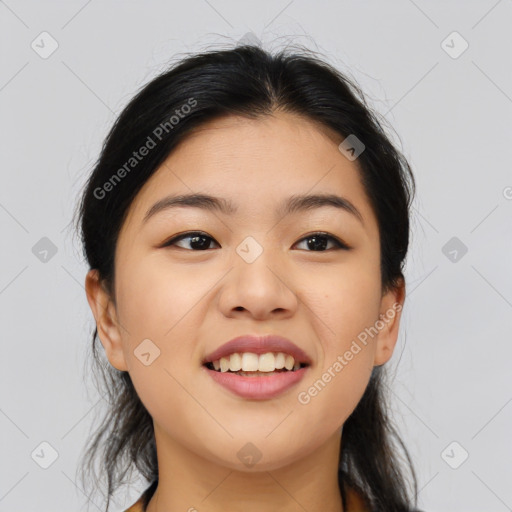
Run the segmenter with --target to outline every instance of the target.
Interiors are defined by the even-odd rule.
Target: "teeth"
[[[221,358],[220,361],[220,368],[221,372],[225,372],[229,370],[230,364],[230,360],[226,358]]]
[[[259,357],[257,354],[251,353],[243,353],[242,356],[242,370],[245,371],[258,371],[259,367]]]
[[[280,369],[284,368],[285,364],[285,357],[286,357],[284,353],[277,353],[276,357],[275,358],[275,367],[276,369]]]
[[[285,368],[288,370],[292,370],[292,369],[294,365],[294,358],[290,355],[286,355],[285,362]]]
[[[272,372],[278,369],[296,370],[300,369],[300,363],[295,363],[294,357],[288,354],[282,353],[274,353],[270,352],[260,355],[248,352],[243,353],[234,353],[227,357],[223,357],[219,360],[213,361],[213,368],[222,372],[230,371],[235,372],[239,371],[250,372]]]
[[[275,370],[275,357],[273,353],[269,352],[270,353],[261,354],[259,357],[259,365],[258,370],[262,372],[271,372]]]
[[[240,355],[241,354],[235,353],[230,356],[229,360],[230,362],[229,367],[230,371],[234,372],[238,371],[242,369],[242,359]]]

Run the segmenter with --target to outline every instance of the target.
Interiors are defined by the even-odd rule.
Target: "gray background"
[[[511,462],[512,385],[510,376],[512,312],[512,178],[510,153],[512,109],[511,42],[512,1],[432,2],[407,0],[382,2],[192,0],[188,2],[43,1],[0,1],[1,65],[0,69],[1,149],[0,225],[2,238],[0,292],[2,335],[0,417],[1,439],[0,510],[29,512],[84,510],[87,501],[76,481],[77,461],[94,417],[105,405],[82,368],[94,323],[82,288],[87,270],[69,224],[78,193],[116,116],[138,89],[181,53],[234,44],[250,31],[270,49],[295,41],[328,55],[330,62],[356,79],[366,92],[371,103],[400,135],[392,134],[412,164],[419,186],[413,214],[411,250],[406,269],[408,292],[399,345],[393,361],[393,412],[419,471],[419,506],[426,511],[512,511]],[[117,511],[135,501],[146,482],[134,478],[134,484],[118,494]],[[39,465],[51,462],[51,448],[40,443],[47,441],[59,456],[46,470]],[[59,47],[47,57],[53,40]],[[98,498],[88,508],[98,511]]]

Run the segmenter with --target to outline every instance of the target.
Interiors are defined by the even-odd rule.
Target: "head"
[[[102,371],[111,406],[89,449],[90,461],[102,446],[109,497],[133,466],[150,481],[158,477],[155,431],[210,461],[241,471],[268,471],[287,465],[316,450],[335,436],[342,436],[339,458],[340,485],[347,482],[360,488],[375,509],[403,510],[411,501],[395,449],[402,445],[386,413],[383,373],[396,345],[405,292],[403,269],[409,238],[409,212],[414,182],[408,163],[387,137],[376,115],[368,106],[360,89],[340,72],[305,52],[272,55],[258,48],[248,46],[190,56],[147,84],[121,113],[107,137],[99,159],[87,183],[79,207],[79,226],[90,271],[86,279],[87,296],[96,321],[92,353]],[[202,363],[210,352],[237,335],[271,333],[289,338],[308,354],[312,361],[300,386],[271,400],[244,400],[213,384]],[[246,467],[237,453],[250,440],[263,455],[254,467]],[[170,207],[168,196],[191,196]],[[98,338],[109,364],[101,367]],[[293,410],[290,421],[279,423]],[[346,151],[350,141],[356,152]]]

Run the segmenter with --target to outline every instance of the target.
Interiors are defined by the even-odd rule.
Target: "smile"
[[[276,370],[285,371],[294,371],[306,366],[306,363],[296,362],[293,356],[282,352],[275,353],[269,352],[259,355],[248,351],[243,353],[234,353],[230,355],[208,363],[207,366],[211,369],[222,372],[264,373],[273,372]]]
[[[249,352],[235,353],[204,364],[203,367],[214,381],[239,396],[250,399],[268,399],[278,396],[299,382],[304,376],[309,366],[307,363],[296,362],[293,356],[280,352],[276,353],[268,352],[260,355]]]

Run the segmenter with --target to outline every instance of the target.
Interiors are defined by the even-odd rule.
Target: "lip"
[[[249,352],[260,355],[269,352],[281,352],[292,355],[297,363],[306,363],[308,366],[312,364],[312,359],[305,351],[288,339],[281,336],[268,334],[264,336],[248,335],[239,336],[229,341],[218,348],[204,358],[202,365],[218,360],[222,357],[228,356],[234,353]],[[244,377],[247,379],[253,379],[253,377]],[[268,379],[273,377],[264,377]]]
[[[273,398],[283,393],[302,380],[312,364],[312,358],[302,349],[288,339],[277,335],[268,334],[263,336],[251,335],[245,335],[237,337],[222,345],[205,357],[202,363],[202,369],[216,382],[233,393],[247,399],[261,400]],[[219,372],[208,368],[206,364],[235,353],[243,352],[251,352],[259,355],[269,352],[281,352],[293,356],[296,363],[303,363],[308,365],[294,371],[279,372],[273,375],[265,375],[250,377],[242,376],[229,372]]]
[[[224,372],[219,372],[209,369],[205,366],[202,366],[202,370],[206,371],[211,378],[219,384],[230,391],[239,396],[248,399],[261,400],[270,399],[276,397],[292,387],[302,380],[310,368],[309,366],[293,371],[283,372],[268,376],[249,377],[237,375],[236,373]]]

